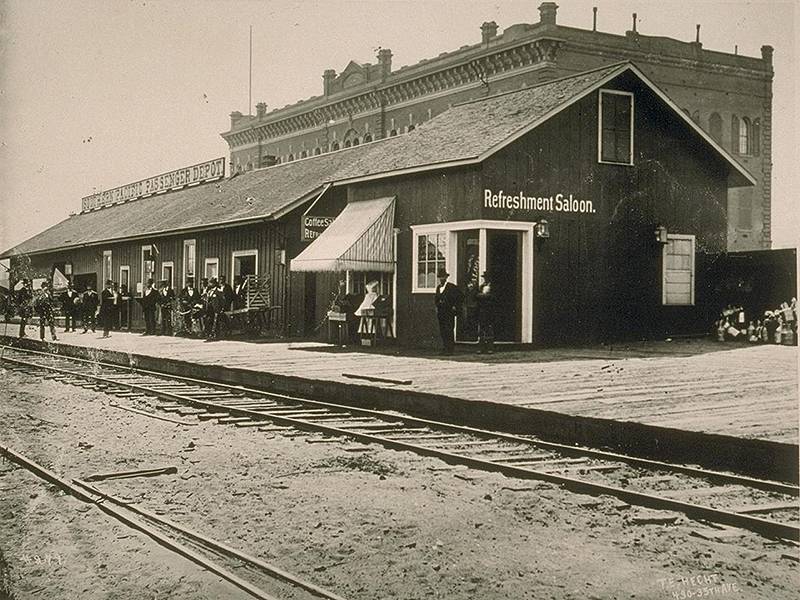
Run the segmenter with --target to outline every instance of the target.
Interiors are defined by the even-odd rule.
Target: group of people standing
[[[229,331],[230,325],[227,313],[232,310],[243,307],[246,302],[246,293],[247,279],[238,276],[234,278],[234,285],[227,283],[225,276],[222,275],[218,278],[201,279],[199,288],[195,287],[194,278],[188,278],[186,285],[177,297],[179,314],[182,318],[183,331],[186,335],[204,337],[209,340],[220,339],[224,327]],[[164,318],[171,318],[170,314],[165,316],[162,307],[162,334],[164,334]],[[171,334],[171,323],[168,328]],[[195,334],[195,323],[198,327]]]
[[[5,310],[6,318],[11,319],[15,313],[20,317],[19,337],[26,337],[26,326],[33,315],[39,316],[40,339],[44,340],[47,328],[53,340],[57,340],[55,319],[59,306],[64,320],[64,332],[76,332],[80,322],[82,333],[95,332],[99,322],[105,339],[111,336],[111,329],[118,329],[121,321],[127,319],[129,309],[127,289],[108,279],[99,295],[90,282],[81,290],[76,290],[71,280],[63,293],[56,294],[48,281],[42,281],[39,290],[34,290],[30,279],[24,279]],[[218,339],[224,326],[229,326],[225,312],[244,306],[246,302],[246,278],[236,277],[233,286],[227,283],[223,275],[218,278],[202,279],[199,288],[195,288],[194,279],[189,277],[186,285],[177,296],[167,280],[162,280],[157,288],[153,279],[148,280],[141,297],[136,300],[141,304],[145,323],[144,335],[173,335],[175,321],[180,317],[184,335]]]
[[[454,284],[448,281],[449,275],[445,269],[440,269],[437,274],[438,284],[436,288],[434,298],[440,335],[443,347],[442,354],[448,355],[453,354],[455,344],[454,335],[456,316],[461,313],[464,297],[463,292]],[[478,333],[478,354],[492,354],[494,345],[495,314],[496,310],[490,275],[487,271],[484,271],[478,284],[475,289],[470,291],[474,296],[477,309]]]
[[[103,328],[103,337],[109,337],[111,329],[118,327],[119,313],[123,293],[114,282],[108,281],[101,295],[94,290],[92,283],[87,283],[84,290],[78,292],[70,281],[65,291],[56,295],[48,281],[41,282],[39,290],[33,290],[31,279],[23,279],[14,299],[14,311],[20,318],[19,337],[26,337],[26,328],[28,321],[34,314],[39,317],[40,339],[45,340],[45,330],[49,329],[52,339],[56,341],[55,320],[56,309],[60,306],[65,320],[65,332],[76,331],[79,321],[83,328],[82,333],[87,333],[90,328],[95,333],[98,317]]]

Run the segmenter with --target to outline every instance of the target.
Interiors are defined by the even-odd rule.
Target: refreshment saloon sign
[[[553,196],[528,196],[521,192],[514,194],[507,194],[502,190],[496,193],[490,189],[484,189],[484,208],[490,208],[538,212],[554,212],[591,214],[597,212],[591,200],[581,200],[574,198],[573,194],[566,195],[560,193]]]
[[[100,207],[135,199],[186,186],[224,177],[225,173],[225,158],[221,157],[210,161],[172,171],[143,180],[105,191],[82,198],[82,212],[88,211]]]

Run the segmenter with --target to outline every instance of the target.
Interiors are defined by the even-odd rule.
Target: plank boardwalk
[[[200,364],[219,365],[311,379],[381,387],[390,390],[412,390],[539,409],[689,430],[798,444],[798,372],[796,347],[719,344],[704,340],[673,342],[644,342],[614,349],[606,347],[499,352],[487,357],[465,352],[452,357],[410,356],[338,348],[313,342],[287,342],[255,343],[227,340],[208,343],[200,340],[114,332],[111,338],[102,339],[96,334],[60,333],[61,343],[183,360]],[[412,380],[410,386],[345,378],[344,373],[396,380]],[[30,337],[38,336],[38,328],[28,327]]]

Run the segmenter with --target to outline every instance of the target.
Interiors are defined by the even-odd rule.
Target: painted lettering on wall
[[[82,199],[82,212],[88,211],[100,207],[127,201],[193,184],[220,178],[225,176],[225,157],[213,160],[173,171],[143,180],[87,196]]]
[[[484,189],[484,208],[491,208],[543,212],[586,213],[591,214],[597,212],[591,200],[577,199],[572,194],[566,195],[561,193],[551,196],[528,196],[522,192],[514,194],[508,194],[501,190],[496,193],[490,189]]]

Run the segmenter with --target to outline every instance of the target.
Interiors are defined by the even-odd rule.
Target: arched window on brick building
[[[734,153],[738,153],[739,147],[739,137],[740,123],[738,118],[736,115],[732,115],[731,120],[731,148]]]
[[[293,154],[289,154],[287,160],[289,162],[293,161],[294,160],[294,156]]]
[[[710,115],[709,120],[709,132],[712,138],[719,143],[723,142],[722,141],[722,117],[717,113],[715,112]]]
[[[339,143],[337,142],[333,142],[332,146],[331,144],[331,149],[332,151],[336,151],[340,149]]]
[[[305,150],[303,150],[300,155],[300,158],[306,158],[308,155],[307,151]]]
[[[740,121],[739,126],[739,134],[738,141],[739,139],[738,150],[739,154],[745,155],[750,154],[750,134],[751,122],[747,117],[743,117]]]
[[[349,139],[344,142],[344,147],[347,148],[351,147],[352,143]]]
[[[352,142],[352,146],[358,146],[359,144],[360,143],[358,137],[354,138]]]
[[[366,133],[364,137],[364,143],[372,142],[373,140],[372,136],[370,133]]]
[[[320,147],[316,147],[314,150],[314,155],[320,155],[321,153],[321,149]]]

